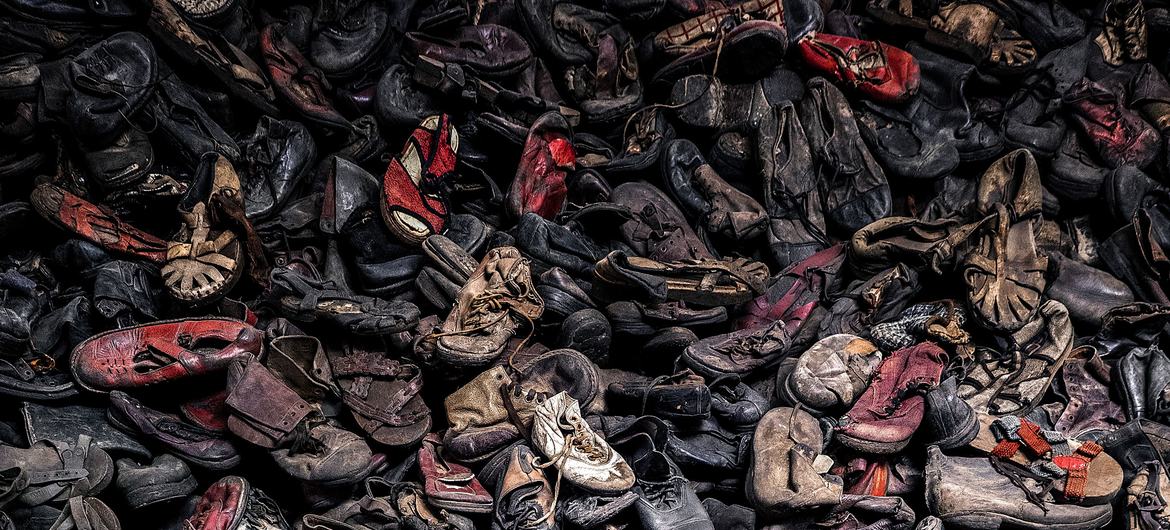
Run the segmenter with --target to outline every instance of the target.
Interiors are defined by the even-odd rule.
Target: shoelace
[[[556,506],[558,501],[562,476],[559,465],[565,461],[572,452],[573,447],[584,454],[587,460],[598,463],[603,462],[606,458],[604,451],[593,443],[588,431],[580,417],[566,423],[563,415],[558,420],[558,426],[564,431],[570,431],[565,433],[564,444],[561,450],[556,454],[550,457],[547,462],[534,464],[537,469],[544,469],[555,466],[558,475],[555,480],[553,500],[549,511],[533,525],[539,525],[553,516],[557,513]]]
[[[855,87],[863,83],[879,84],[884,80],[879,76],[869,73],[885,66],[889,63],[883,49],[874,43],[866,43],[860,46],[861,51],[855,54],[848,53],[835,46],[817,42],[818,47],[831,54],[840,68],[852,74],[855,78],[847,81]]]
[[[665,510],[669,510],[674,508],[679,505],[680,493],[673,483],[668,482],[657,483],[641,482],[641,486],[643,497],[652,504]]]
[[[449,197],[451,189],[449,174],[438,175],[424,170],[418,186],[420,194],[423,199],[422,203],[425,208],[432,213],[438,216],[443,216],[450,211]]]

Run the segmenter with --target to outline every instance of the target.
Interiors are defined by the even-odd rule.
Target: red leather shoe
[[[220,388],[183,402],[179,408],[182,415],[190,422],[209,431],[222,433],[228,430],[227,422],[230,411],[226,403],[228,392],[226,388]]]
[[[492,511],[494,505],[492,497],[467,467],[446,461],[439,453],[442,446],[441,440],[437,434],[431,433],[424,438],[418,453],[419,468],[424,478],[424,489],[428,502],[437,507],[465,513],[487,513]]]
[[[287,529],[291,527],[285,519],[279,505],[260,490],[254,487],[244,478],[232,475],[223,478],[211,485],[198,500],[193,514],[184,521],[184,527],[193,530],[242,530],[246,529],[269,530]]]
[[[132,255],[158,263],[166,261],[168,242],[127,224],[112,213],[58,186],[44,182],[33,189],[29,200],[42,216],[69,231],[108,250]]]
[[[265,27],[260,34],[260,47],[266,69],[272,79],[277,93],[308,119],[329,127],[348,129],[352,125],[335,108],[327,95],[328,83],[323,73],[318,69],[310,65],[294,44],[285,37],[282,25],[274,24]]]
[[[904,101],[917,92],[920,80],[919,65],[912,55],[905,51],[878,41],[868,41],[847,37],[814,32],[799,41],[797,48],[807,65],[829,78],[854,89],[874,101],[886,103],[896,103]]]
[[[1062,99],[1085,139],[1089,140],[1096,148],[1101,159],[1112,168],[1129,165],[1141,168],[1146,166],[1157,156],[1160,145],[1160,134],[1135,112],[1122,104],[1116,95],[1093,81],[1083,79],[1071,87]]]
[[[530,128],[518,168],[507,194],[506,205],[509,214],[518,219],[526,213],[533,212],[547,219],[551,219],[560,212],[567,195],[566,177],[567,172],[574,169],[576,157],[568,124],[563,115],[557,112],[548,112],[539,117]]]
[[[115,389],[138,388],[223,370],[234,360],[258,356],[263,344],[263,333],[239,320],[219,318],[193,318],[158,322],[108,331],[94,336],[78,344],[71,354],[71,367],[78,385],[95,392],[107,392]]]
[[[448,218],[447,187],[456,169],[459,136],[449,117],[444,114],[425,118],[408,139],[400,155],[392,160],[383,178],[383,189],[382,216],[389,230],[405,243],[418,246],[429,236],[441,232]]]

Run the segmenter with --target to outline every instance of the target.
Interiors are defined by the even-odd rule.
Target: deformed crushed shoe
[[[730,305],[744,302],[763,291],[763,284],[768,273],[765,264],[744,259],[728,260],[693,260],[673,262],[660,262],[615,251],[599,262],[594,271],[595,278],[609,288],[618,289],[633,287],[645,298],[658,302],[670,300],[681,301],[706,306]]]
[[[461,367],[479,367],[489,364],[502,354],[509,340],[526,324],[530,325],[543,313],[544,303],[534,286],[528,260],[515,247],[501,247],[489,251],[458,294],[454,306],[438,332],[433,335],[439,357],[451,365]]]

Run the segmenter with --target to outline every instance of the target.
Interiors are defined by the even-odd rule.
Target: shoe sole
[[[1088,528],[1101,528],[1110,521],[1113,513],[1109,512],[1090,521],[1085,521],[1070,523],[1034,522],[1026,521],[1006,515],[987,512],[972,512],[961,512],[957,515],[940,515],[939,519],[948,527],[966,528],[980,530],[995,530],[1006,527],[1033,530],[1082,530]]]
[[[852,449],[873,454],[891,454],[899,452],[909,445],[910,439],[894,442],[876,442],[862,439],[839,433],[834,433],[834,437],[843,445]]]

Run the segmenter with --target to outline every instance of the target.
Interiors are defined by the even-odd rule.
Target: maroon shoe
[[[823,293],[835,284],[839,271],[845,260],[844,245],[838,244],[814,254],[808,258],[792,265],[780,273],[765,293],[746,304],[744,315],[736,321],[736,329],[742,330],[760,328],[778,320],[789,322],[804,322],[820,302]],[[799,326],[792,328],[793,334]]]
[[[226,402],[228,394],[227,388],[219,388],[200,396],[191,399],[182,403],[179,408],[181,413],[187,420],[200,427],[215,432],[224,432],[228,431],[227,420],[230,412]]]
[[[424,479],[424,488],[428,503],[438,507],[458,512],[473,513],[490,513],[493,508],[493,499],[476,477],[467,467],[446,461],[440,454],[442,443],[438,435],[433,433],[425,437],[418,452],[418,460],[420,471]]]
[[[548,112],[536,120],[530,129],[517,171],[506,198],[506,207],[509,214],[518,219],[526,213],[533,212],[547,219],[551,219],[560,212],[567,196],[566,175],[575,168],[576,158],[568,123],[559,112]]]
[[[110,400],[110,407],[107,413],[108,420],[117,428],[131,434],[140,434],[161,444],[177,456],[201,467],[214,470],[223,470],[231,468],[238,464],[241,458],[234,444],[222,435],[187,423],[177,416],[158,411],[145,406],[137,400],[120,391],[112,391],[109,396]]]
[[[835,433],[837,440],[845,446],[871,454],[892,454],[905,448],[924,417],[925,405],[925,391],[938,385],[947,357],[943,349],[932,342],[923,342],[911,347],[897,350],[882,362],[867,389],[855,403],[849,412],[839,420],[839,426]]]
[[[410,51],[419,56],[424,56],[444,62],[458,64],[475,73],[488,78],[501,79],[508,78],[517,74],[531,63],[532,54],[528,44],[518,33],[507,27],[494,24],[479,24],[472,26],[464,26],[450,33],[445,37],[437,37],[430,32],[411,32],[407,34],[405,43]]]
[[[318,69],[310,65],[300,51],[285,35],[283,25],[273,24],[264,28],[260,35],[260,46],[266,68],[273,81],[277,94],[308,119],[329,127],[348,129],[351,125],[334,107],[328,96],[329,85],[323,73]]]
[[[71,232],[108,250],[132,255],[160,264],[167,259],[168,242],[138,229],[126,223],[110,212],[56,185],[45,183],[39,185],[32,191],[30,202],[43,217]]]
[[[137,388],[225,370],[233,360],[258,357],[263,343],[263,334],[245,323],[234,319],[212,318],[193,318],[152,323],[108,331],[89,338],[77,345],[71,356],[71,367],[77,383],[84,388],[96,392],[107,392],[114,389]]]
[[[1062,99],[1086,140],[1096,147],[1102,161],[1115,168],[1128,165],[1140,168],[1145,167],[1157,156],[1160,146],[1160,134],[1134,111],[1124,106],[1115,95],[1100,85],[1088,79],[1083,79],[1071,87]]]

